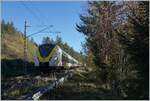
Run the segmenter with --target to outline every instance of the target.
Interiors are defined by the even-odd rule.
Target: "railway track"
[[[73,73],[72,70],[67,71],[67,70],[64,71],[59,73],[55,72],[46,74],[35,75],[31,75],[19,76],[15,78],[10,78],[9,80],[3,81],[2,82],[2,99],[6,100],[9,99],[9,100],[12,99],[17,100],[15,99],[24,100],[29,100],[36,99],[36,100],[40,98],[43,94],[49,91],[54,89],[63,84],[63,83],[67,78],[72,76]]]
[[[52,90],[63,84],[64,81],[68,79],[67,78],[72,76],[72,73],[70,72],[68,73],[63,76],[52,82],[52,84],[42,88],[38,89],[32,96],[32,99],[30,95],[27,99],[31,100],[30,99],[38,100],[41,96],[47,92]]]

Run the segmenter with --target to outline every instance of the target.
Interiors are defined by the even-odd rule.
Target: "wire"
[[[45,21],[46,23],[49,19],[47,18],[49,17],[44,14],[43,14],[44,13],[40,11],[39,7],[35,8],[37,9],[32,9],[41,14],[42,14],[42,19],[44,24],[45,24]],[[32,6],[32,3],[29,4]],[[30,1],[32,0],[27,0]],[[50,31],[49,29],[48,31]],[[52,33],[51,31],[50,33]],[[59,31],[58,33],[60,33]],[[44,20],[43,21],[43,19],[44,19]],[[54,31],[54,33],[55,33],[55,32]],[[56,31],[56,33],[57,33],[57,32]]]
[[[34,33],[27,36],[27,38],[31,36],[39,33],[53,26],[51,25],[49,25],[49,26],[39,31]]]
[[[47,16],[43,14],[44,13],[40,11],[39,7],[35,8],[37,9],[33,9],[33,11],[38,12],[40,14],[42,14],[42,18],[44,25],[46,21],[47,22],[48,21]],[[31,3],[30,2],[33,2],[30,0],[28,1],[31,1],[28,3],[30,3],[31,7],[33,3]],[[44,20],[43,21],[43,19],[44,19]]]
[[[34,16],[32,17],[35,17],[38,22],[40,21],[42,25],[43,23],[43,25],[31,26],[34,27],[41,27],[46,26],[48,25],[44,25],[44,22],[45,21],[43,21],[38,17],[34,11],[35,10],[31,10],[25,3],[20,1],[21,4]],[[49,28],[50,27],[54,26],[53,25],[49,25],[49,26],[35,33],[28,35],[27,38],[31,36],[39,33]],[[55,32],[53,30],[53,32],[49,30],[48,33],[57,33],[57,34],[60,33],[62,33],[57,31]],[[42,15],[42,18],[43,16],[46,20],[47,18],[47,17]],[[38,8],[38,12],[41,12],[39,10]],[[30,1],[31,0],[29,0],[29,1]],[[31,6],[31,3],[30,4]],[[37,9],[36,8],[36,10],[37,10]]]
[[[23,2],[20,1],[21,4],[33,15],[33,18],[34,16],[39,23],[40,20],[41,24],[43,24],[43,22],[41,22],[41,19],[37,16],[35,12],[34,12],[22,1]]]

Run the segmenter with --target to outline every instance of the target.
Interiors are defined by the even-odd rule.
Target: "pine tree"
[[[138,99],[147,99],[149,93],[148,89],[149,85],[148,79],[149,81],[149,2],[145,1],[140,1],[138,2],[134,2],[134,6],[129,4],[128,5],[130,12],[129,14],[128,12],[128,21],[127,26],[121,26],[124,27],[129,27],[127,28],[129,29],[118,32],[118,33],[120,37],[120,41],[124,47],[125,50],[128,55],[129,53],[131,57],[130,60],[135,66],[135,70],[139,71],[138,72],[138,78],[134,83],[136,86],[136,88],[132,89],[134,91],[129,90],[129,95],[131,98],[135,98],[136,95]],[[134,93],[134,94],[131,93],[135,92]]]
[[[147,3],[137,2],[125,2],[127,3],[122,2],[100,1],[91,1],[93,2],[89,2],[88,14],[86,15],[80,15],[81,23],[77,25],[77,30],[87,36],[86,45],[87,49],[91,51],[93,55],[93,59],[100,73],[100,77],[104,84],[109,84],[113,88],[115,92],[118,96],[123,96],[132,99],[134,98],[137,99],[146,97],[148,93],[147,92],[146,88],[148,88],[148,82],[148,68],[148,23],[148,7]],[[131,10],[128,6],[129,3],[132,3],[131,8],[138,6],[136,9]],[[146,4],[144,7],[144,10],[142,6]],[[137,83],[135,82],[140,81]],[[139,79],[142,78],[142,80]],[[142,90],[142,92],[139,91]],[[119,33],[121,34],[116,34]]]
[[[42,44],[52,44],[52,43],[49,37],[43,37]]]

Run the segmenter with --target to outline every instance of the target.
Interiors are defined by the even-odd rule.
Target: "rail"
[[[32,93],[25,95],[20,98],[23,100],[38,100],[41,96],[47,92],[52,90],[63,84],[65,80],[66,80],[70,77],[72,77],[73,73],[72,71],[66,71],[68,72],[64,73],[64,75],[59,78],[56,80],[55,80],[49,85],[45,87],[40,88],[35,91]]]

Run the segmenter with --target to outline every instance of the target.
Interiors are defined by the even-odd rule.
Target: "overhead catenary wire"
[[[45,23],[45,21],[43,21],[42,22],[44,16],[44,19],[49,20],[47,19],[48,17],[42,14],[42,21],[39,16],[36,15],[38,14],[34,11],[36,10],[36,11],[41,14],[39,9],[35,9],[33,10],[34,9],[30,9],[30,7],[23,2],[20,1],[20,2],[29,12],[30,13],[32,14],[35,19],[39,22],[40,21],[42,25],[30,26],[33,27],[42,27],[47,26],[49,25],[44,25]],[[48,33],[57,33],[57,37],[59,33],[62,33],[60,32],[56,31],[58,32],[54,31],[56,32],[48,30]],[[29,0],[28,1],[30,1],[27,3],[30,3],[31,6],[31,3],[30,2],[33,2]],[[31,36],[30,34],[28,37]],[[41,30],[41,32],[42,32],[42,31]]]
[[[31,36],[39,33],[44,31],[45,30],[51,28],[49,27],[53,27],[54,26],[50,25],[49,26],[39,31],[34,33],[27,36],[27,38]]]
[[[28,0],[29,1],[28,4],[29,5],[25,5],[23,2],[23,7],[24,5],[26,9],[30,11],[30,13],[32,13],[35,18],[36,16],[37,21],[39,22],[40,21],[42,25],[31,26],[34,27],[42,27],[47,26],[45,22],[47,22],[49,20],[47,16],[45,14],[44,15],[42,11],[41,13],[41,10],[39,8],[33,9],[34,8],[36,7],[33,7],[33,3],[30,3],[34,1]],[[37,16],[38,14],[42,14],[42,16]],[[31,6],[32,8],[31,10],[30,8]]]
[[[41,13],[41,11],[38,6],[36,9],[31,9],[34,11],[40,13],[38,14],[42,14],[42,20],[44,23],[45,25],[45,21],[46,22],[50,19],[46,19],[48,18],[45,14],[44,15],[42,11]],[[33,1],[29,0],[29,3],[32,7],[33,5],[33,3],[30,3]]]
[[[23,2],[19,2],[27,9],[25,10],[29,11],[29,13],[33,15],[34,19],[35,17],[38,22],[40,21],[42,25],[34,25],[36,26],[32,25],[31,27],[41,27],[48,26],[50,25],[45,25],[45,21],[44,23],[43,18],[44,17],[44,19],[48,20],[46,18],[48,17],[45,17],[45,15],[42,15],[42,21],[38,15],[37,17],[37,13],[32,9],[30,9],[30,7]],[[48,29],[49,32],[47,33],[54,33],[52,32],[49,30]],[[41,10],[36,11],[41,14],[40,11]],[[29,3],[32,4],[29,2],[33,2],[29,0],[28,4]],[[55,33],[59,33],[61,32],[53,32]],[[52,26],[51,24],[50,26]],[[31,36],[30,34],[29,36]],[[36,10],[37,10],[37,9],[36,8]]]
[[[43,25],[44,24],[42,20],[41,22],[41,20],[34,11],[29,8],[24,2],[25,1],[20,1],[20,2],[26,9],[35,19]]]
[[[34,11],[40,13],[38,14],[42,14],[42,20],[44,24],[45,24],[45,21],[46,23],[49,19],[48,20],[49,17],[42,12],[41,11],[38,6],[36,9],[31,9]],[[51,30],[47,30],[50,31],[47,33],[62,33],[60,32],[55,32],[57,31],[53,32],[55,31],[52,32]],[[33,1],[29,0],[28,0],[30,5],[33,6],[33,3],[30,3]],[[34,26],[37,27],[42,27],[47,25],[38,25],[39,26]]]

